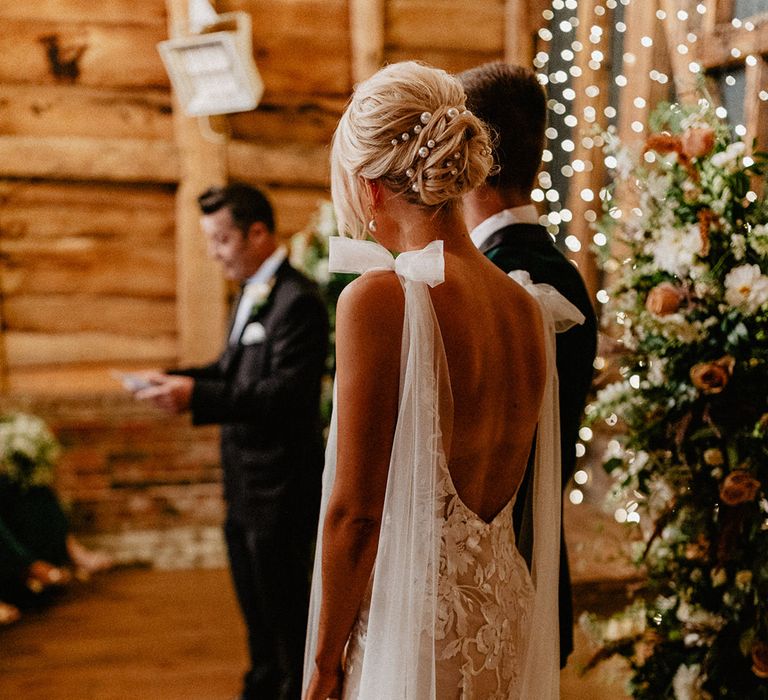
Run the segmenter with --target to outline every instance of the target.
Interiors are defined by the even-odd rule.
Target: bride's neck
[[[394,232],[395,246],[399,251],[417,250],[423,248],[431,242],[437,240],[443,240],[446,251],[457,251],[466,246],[474,247],[467,232],[465,223],[459,207],[448,208],[435,211],[430,211],[410,206],[398,216],[392,218],[398,230]]]

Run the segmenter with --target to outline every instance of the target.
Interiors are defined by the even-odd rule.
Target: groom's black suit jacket
[[[173,371],[195,379],[190,408],[194,424],[221,424],[221,450],[225,496],[230,518],[250,519],[259,513],[266,515],[273,503],[295,511],[292,517],[306,521],[307,527],[315,528],[323,460],[322,428],[319,413],[320,388],[327,354],[328,324],[326,308],[315,285],[284,261],[276,272],[274,285],[266,302],[249,319],[247,324],[256,323],[263,327],[262,340],[248,344],[228,344],[217,361],[205,366]]]
[[[583,281],[577,270],[556,247],[551,237],[543,227],[531,224],[514,224],[494,232],[480,247],[481,252],[505,272],[518,269],[528,271],[534,283],[547,283],[555,288],[585,315],[585,323],[557,335],[556,359],[558,368],[561,429],[562,481],[564,488],[575,468],[575,449],[581,417],[593,375],[593,364],[596,352],[597,334],[596,316]],[[565,543],[561,536],[560,593],[560,636],[561,666],[573,649],[573,617],[570,581]],[[532,502],[530,485],[532,469],[528,469],[520,490],[515,509],[515,531],[524,535],[518,539],[518,547],[530,566],[532,542],[525,534],[530,532],[530,527],[523,527],[523,522],[530,522]]]

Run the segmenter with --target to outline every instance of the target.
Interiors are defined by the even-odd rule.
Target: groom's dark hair
[[[275,227],[275,219],[273,209],[267,197],[259,190],[247,184],[239,182],[233,182],[225,186],[212,186],[198,196],[198,204],[202,213],[206,215],[214,213],[225,207],[229,208],[234,224],[245,234],[253,223],[262,222],[270,233],[274,233]]]
[[[530,193],[540,164],[545,141],[546,113],[546,94],[534,73],[527,68],[502,62],[490,62],[457,74],[467,96],[467,107],[489,127],[494,145],[494,161],[500,168],[486,179],[487,184],[494,187],[508,187],[523,193]]]

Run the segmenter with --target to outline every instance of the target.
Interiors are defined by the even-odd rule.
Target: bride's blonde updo
[[[461,196],[484,182],[492,166],[491,144],[488,133],[481,121],[465,108],[466,97],[459,81],[444,71],[415,62],[402,62],[387,66],[357,86],[334,134],[331,158],[332,194],[340,231],[358,238],[365,237],[370,213],[361,179],[378,180],[412,204],[426,207],[446,206],[458,202]]]

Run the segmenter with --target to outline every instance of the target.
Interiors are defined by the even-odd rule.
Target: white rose
[[[691,666],[681,665],[675,674],[672,684],[676,700],[696,700],[697,696],[696,692],[700,673],[700,665],[696,664]]]
[[[751,314],[768,302],[768,276],[762,275],[759,265],[742,265],[732,269],[725,277],[725,301],[734,308],[742,308],[746,313]]]

